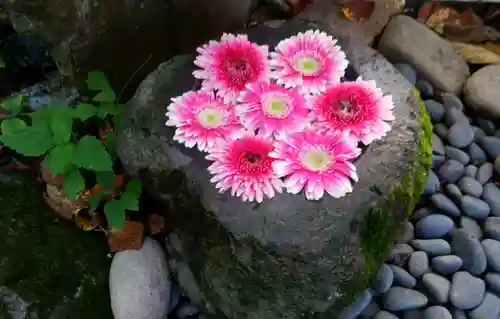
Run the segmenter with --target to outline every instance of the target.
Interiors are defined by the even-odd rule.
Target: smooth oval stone
[[[419,250],[426,252],[429,256],[433,257],[434,256],[447,255],[451,253],[451,246],[446,240],[442,239],[416,239],[411,242],[412,246]]]
[[[492,121],[482,118],[476,118],[475,120],[478,124],[481,129],[488,135],[494,135],[496,131],[496,129],[495,125]]]
[[[445,93],[441,94],[441,99],[445,108],[450,109],[456,109],[460,111],[464,111],[464,106],[460,98],[457,96],[451,93]]]
[[[440,256],[434,257],[431,261],[431,263],[433,270],[445,276],[450,275],[458,271],[462,267],[463,263],[462,259],[460,257],[453,255],[448,255],[444,256]]]
[[[500,217],[488,217],[483,225],[486,236],[496,240],[500,240]]]
[[[439,179],[436,175],[431,169],[428,174],[428,180],[426,185],[424,189],[424,194],[427,195],[432,195],[438,192],[440,183],[439,180]]]
[[[493,164],[489,163],[483,163],[479,168],[476,175],[476,179],[479,183],[483,185],[487,183],[492,177],[493,175],[494,168]]]
[[[474,141],[477,142],[481,139],[485,137],[486,137],[486,135],[482,129],[478,127],[474,126],[473,125],[474,135]]]
[[[376,277],[374,285],[375,290],[379,292],[380,293],[384,293],[388,291],[392,284],[394,279],[394,275],[392,269],[386,264],[382,264],[382,265],[377,274]]]
[[[491,159],[496,159],[499,155],[500,157],[500,139],[494,136],[487,136],[479,140],[479,144],[481,147],[487,154]]]
[[[466,314],[463,310],[452,307],[451,311],[452,317],[454,319],[468,319]]]
[[[410,217],[410,220],[414,222],[416,222],[419,220],[432,213],[436,210],[434,208],[434,210],[429,207],[421,207],[413,212]]]
[[[448,133],[448,128],[445,124],[441,123],[435,123],[437,124],[433,125],[433,132],[442,140],[446,140]]]
[[[362,311],[363,312],[359,315],[364,319],[373,318],[380,310],[380,308],[377,302],[373,301]]]
[[[373,296],[372,295],[369,290],[365,290],[352,304],[345,308],[343,310],[339,315],[339,319],[354,319],[358,317],[368,306],[372,301]]]
[[[464,165],[457,161],[453,160],[446,160],[440,167],[438,171],[438,175],[440,179],[441,180],[447,182],[453,183],[459,180],[462,176],[465,168]]]
[[[500,156],[496,158],[494,162],[494,169],[496,173],[500,175]]]
[[[484,279],[489,289],[490,289],[500,294],[500,273],[489,272],[485,274]]]
[[[460,206],[463,213],[468,216],[477,220],[486,219],[490,213],[491,210],[488,204],[484,201],[480,199],[467,195],[462,197],[460,202]]]
[[[441,306],[431,306],[424,311],[424,318],[427,319],[453,319],[453,318],[450,312],[445,307]]]
[[[403,319],[422,319],[424,315],[424,310],[420,309],[411,309],[413,310],[408,310],[403,313]]]
[[[470,319],[494,319],[500,317],[500,298],[492,293],[487,291],[483,300],[479,306],[468,313]]]
[[[426,99],[431,98],[434,96],[434,89],[431,83],[423,79],[419,79],[416,84],[416,87],[419,91],[422,97],[422,98]],[[443,108],[443,116],[444,114],[444,106]],[[441,118],[442,120],[442,115]]]
[[[394,66],[413,86],[417,83],[417,73],[413,67],[408,64],[404,63],[395,63]]]
[[[482,246],[487,259],[487,264],[490,269],[497,272],[500,272],[500,241],[499,241],[492,239],[486,239],[481,242]]]
[[[413,288],[416,284],[416,278],[414,277],[407,271],[403,268],[396,265],[390,265],[394,275],[394,283],[401,286],[409,288]]]
[[[199,313],[199,311],[197,307],[192,304],[188,302],[186,302],[180,306],[176,312],[176,314],[178,319],[187,319]]]
[[[425,273],[429,271],[429,259],[427,254],[423,251],[415,251],[417,252],[413,252],[408,262],[408,269],[411,275],[412,275],[417,278],[421,276]]]
[[[428,239],[434,238],[438,238],[443,236],[450,232],[453,228],[454,224],[452,219],[445,215],[439,214],[433,214],[425,217],[419,221],[416,225],[415,229],[417,238]]]
[[[444,155],[442,155],[432,154],[432,163],[431,167],[433,170],[437,170],[445,161],[446,159]]]
[[[460,203],[460,201],[463,196],[463,195],[460,189],[457,185],[449,183],[449,184],[446,185],[445,189],[445,193],[452,201],[456,203]]]
[[[460,228],[472,235],[474,235],[479,239],[481,239],[483,235],[483,232],[481,228],[477,222],[473,219],[466,216],[461,216],[459,222]]]
[[[377,319],[397,319],[399,318],[395,315],[387,311],[383,310],[378,313],[377,314],[374,318]]]
[[[420,308],[426,306],[428,302],[428,298],[423,294],[415,290],[402,287],[395,286],[390,288],[388,292],[383,296],[383,300],[384,308],[390,311],[398,311],[414,309]]]
[[[470,157],[470,160],[472,164],[476,165],[480,165],[484,164],[487,160],[487,155],[479,145],[475,143],[471,143],[467,148],[467,152]]]
[[[464,175],[467,176],[474,178],[475,178],[477,173],[478,169],[476,166],[472,165],[469,165],[465,167]]]
[[[389,252],[387,260],[390,264],[391,263],[401,266],[404,266],[410,257],[414,250],[410,245],[401,243],[400,244],[396,244]]]
[[[478,306],[482,302],[485,292],[485,282],[481,279],[473,276],[467,272],[461,271],[454,274],[452,278],[452,283],[450,291],[450,300],[453,305],[458,309],[465,310],[473,308]]]
[[[458,185],[462,193],[468,195],[475,197],[479,197],[482,195],[483,189],[483,188],[480,182],[471,177],[465,176],[460,179]]]
[[[468,125],[470,123],[469,122],[465,115],[459,110],[455,108],[450,108],[446,109],[445,107],[444,123],[447,127],[451,127],[456,124],[459,123],[464,123]]]
[[[452,232],[451,246],[453,253],[459,257],[463,260],[463,268],[469,272],[474,275],[480,275],[486,270],[487,262],[486,256],[481,244],[476,236],[468,234],[468,233],[461,229],[457,229]]]
[[[432,140],[431,138],[432,145],[433,151],[432,149],[433,154],[444,155],[445,155],[444,150],[444,145],[440,137],[435,134],[432,134]]]
[[[466,165],[469,163],[470,159],[469,155],[465,152],[457,148],[448,145],[444,147],[445,155],[450,159],[456,160],[457,161],[464,165]]]
[[[439,193],[438,193],[431,196],[431,202],[443,213],[447,214],[447,215],[452,217],[456,217],[460,216],[460,210],[456,204],[453,201],[443,194]],[[500,204],[499,207],[500,209]]]
[[[432,122],[439,122],[443,119],[444,115],[444,108],[442,104],[434,100],[427,100],[423,102],[426,104],[426,109],[430,117]]]
[[[487,202],[491,210],[491,214],[495,216],[500,217],[500,190],[496,185],[492,183],[488,183],[483,187],[483,191],[482,198],[485,202]]]
[[[451,285],[450,281],[444,277],[433,273],[425,273],[422,278],[422,282],[429,292],[435,299],[439,304],[444,304],[448,302],[448,297]]]
[[[467,123],[463,122],[458,122],[449,128],[447,138],[449,143],[453,146],[458,148],[462,148],[466,147],[473,142],[474,138],[474,132],[471,126]]]

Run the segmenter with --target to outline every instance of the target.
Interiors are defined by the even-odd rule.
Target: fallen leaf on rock
[[[150,214],[148,217],[148,224],[150,232],[153,235],[162,233],[164,231],[165,225],[164,217],[160,215],[156,214]]]
[[[419,8],[417,15],[417,19],[422,22],[425,23],[428,19],[432,13],[434,9],[437,4],[429,2],[424,4]]]
[[[112,230],[107,234],[108,244],[112,252],[117,252],[129,249],[139,249],[142,245],[143,239],[144,227],[142,223],[130,221],[126,221],[124,225],[120,231]]]
[[[454,8],[443,6],[437,5],[432,8],[432,10],[425,23],[428,27],[432,29],[441,34],[443,33],[443,28],[446,23],[456,23],[459,19],[460,15]]]
[[[81,210],[88,208],[88,202],[90,194],[89,191],[80,192],[77,196],[77,200],[69,200],[67,197],[57,186],[48,184],[46,186],[46,191],[44,194],[44,198],[46,203],[62,218],[68,220],[73,220],[75,215]]]
[[[464,58],[468,63],[473,64],[495,64],[500,63],[500,55],[497,54],[481,46],[477,45],[463,43],[451,42],[457,54]]]
[[[499,55],[500,55],[500,44],[498,44],[489,42],[482,45],[484,48],[489,50]]]
[[[469,43],[481,43],[487,41],[495,41],[500,40],[500,32],[494,28],[486,25],[481,25],[465,26],[459,25],[445,24],[443,30],[443,36],[447,38],[448,40],[456,42]]]
[[[85,231],[89,231],[94,230],[97,226],[98,228],[99,224],[96,220],[95,215],[91,215],[88,211],[88,210],[81,209],[74,214],[74,221],[80,229],[84,230]]]
[[[341,11],[346,19],[356,22],[362,22],[367,19],[369,19],[372,14],[374,10],[375,6],[374,2],[370,0],[353,0],[345,3],[341,9]]]

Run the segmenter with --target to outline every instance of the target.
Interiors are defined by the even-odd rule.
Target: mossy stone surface
[[[31,305],[29,310],[38,314],[40,319],[108,319],[112,319],[108,288],[108,276],[110,260],[107,256],[109,251],[103,234],[80,231],[75,225],[58,220],[55,213],[44,203],[41,188],[35,176],[23,174],[15,175],[2,175],[0,183],[0,286],[5,286],[14,291]]]
[[[172,129],[165,127],[165,108],[171,98],[198,87],[199,83],[192,78],[193,55],[179,56],[163,64],[145,79],[128,105],[120,127],[118,153],[128,171],[141,177],[151,192],[169,204],[172,209],[167,218],[178,239],[172,243],[172,247],[193,276],[188,289],[184,268],[177,271],[178,279],[187,291],[194,291],[193,284],[204,298],[204,307],[217,318],[259,319],[264,318],[336,318],[345,305],[370,284],[371,279],[384,257],[400,225],[408,215],[423,189],[430,160],[427,146],[430,142],[428,117],[423,113],[410,85],[389,62],[374,50],[342,38],[341,44],[352,64],[348,79],[359,74],[365,79],[375,80],[386,93],[392,94],[396,107],[393,128],[386,138],[370,145],[356,162],[360,182],[355,185],[354,192],[340,199],[326,197],[319,201],[308,201],[301,195],[281,194],[260,204],[242,202],[228,193],[220,194],[210,182],[206,169],[210,163],[196,149],[188,149],[172,141]],[[250,40],[273,47],[278,41],[315,26],[290,22],[285,22],[246,30]]]

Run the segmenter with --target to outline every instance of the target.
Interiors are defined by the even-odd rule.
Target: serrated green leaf
[[[72,113],[72,116],[81,120],[84,121],[93,116],[97,114],[97,108],[94,106],[90,104],[82,103],[75,108]]]
[[[53,111],[54,112],[51,118],[50,126],[53,136],[54,142],[57,144],[65,144],[69,142],[71,136],[72,130],[72,110],[68,107],[60,106],[62,107],[55,107]]]
[[[24,100],[24,96],[20,95],[15,95],[10,97],[6,100],[1,103],[0,104],[0,108],[2,108],[8,111],[12,114],[14,115],[18,114],[21,110],[22,109]]]
[[[118,114],[122,111],[123,107],[123,105],[121,104],[104,104],[98,109],[97,116],[102,119],[103,119],[108,115],[114,115]]]
[[[32,120],[31,125],[35,127],[45,127],[50,130],[50,125],[53,112],[53,108],[49,107],[41,107],[34,112],[30,114],[31,120]]]
[[[120,231],[125,223],[126,214],[119,200],[111,200],[106,203],[104,207],[104,211],[109,227]]]
[[[98,91],[102,91],[111,90],[111,87],[104,73],[100,71],[92,71],[88,73],[88,76],[86,81],[88,89],[91,90]]]
[[[80,139],[75,149],[73,163],[79,167],[95,171],[112,171],[112,162],[110,157],[101,141],[96,138],[92,136],[86,136]]]
[[[59,145],[52,149],[42,163],[42,167],[50,169],[53,177],[60,173],[64,173],[65,171],[70,165],[72,161],[75,147],[74,143],[69,143],[64,145]]]
[[[43,155],[54,146],[54,144],[51,133],[44,127],[32,127],[27,128],[24,130],[11,134],[0,136],[0,142],[6,146],[23,155],[28,156],[39,156]]]
[[[135,211],[139,210],[139,195],[138,197],[136,193],[127,191],[123,193],[122,193],[120,198],[120,202],[124,210],[131,210]]]
[[[116,145],[116,141],[117,137],[115,132],[113,131],[109,131],[106,136],[106,140],[105,141],[106,147],[113,161],[115,161],[117,158]]]
[[[80,173],[79,170],[75,170],[70,172],[64,176],[64,181],[62,187],[63,191],[70,200],[76,200],[77,198],[77,194],[85,188],[85,184],[84,179]]]
[[[115,92],[111,89],[106,89],[97,94],[92,100],[96,102],[105,103],[112,103],[116,100],[116,96]]]
[[[116,175],[113,173],[115,172],[96,172],[96,174],[97,184],[101,186],[101,187],[108,188],[113,186],[116,182]]]
[[[23,130],[27,128],[27,126],[26,122],[21,119],[17,118],[10,118],[2,121],[1,125],[0,123],[0,128],[3,135],[15,133]]]
[[[137,179],[133,179],[129,181],[126,186],[126,192],[129,192],[134,194],[138,197],[139,197],[142,191],[142,186],[141,182]]]

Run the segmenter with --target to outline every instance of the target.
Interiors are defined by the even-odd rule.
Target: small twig
[[[135,76],[147,63],[151,59],[152,55],[151,53],[146,60],[139,66],[129,78],[121,90],[116,99],[116,101],[119,101],[119,99],[128,85]]]

